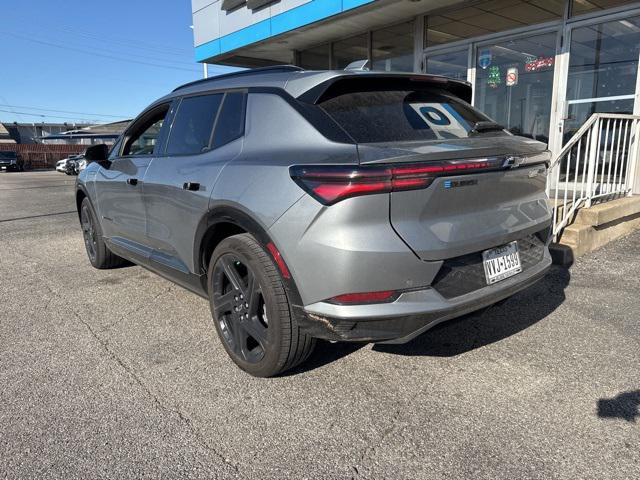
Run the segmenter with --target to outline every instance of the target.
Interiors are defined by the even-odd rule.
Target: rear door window
[[[240,137],[244,134],[245,120],[245,94],[242,92],[229,92],[225,96],[221,110],[216,123],[213,139],[212,147],[216,148],[226,144]]]
[[[170,132],[165,153],[169,155],[189,155],[198,154],[209,150],[213,128],[223,97],[222,92],[217,94],[201,95],[183,98],[178,107]]]
[[[401,90],[351,91],[332,97],[321,102],[320,106],[359,143],[395,142],[402,141],[428,141],[467,138],[470,134],[477,122],[490,121],[487,117],[466,103],[445,91],[433,90]]]

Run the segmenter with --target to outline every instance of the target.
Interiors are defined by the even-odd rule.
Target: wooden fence
[[[18,158],[24,161],[25,169],[33,169],[54,168],[57,161],[72,155],[84,153],[88,145],[58,144],[22,144],[0,143],[0,151],[13,151],[17,153]]]

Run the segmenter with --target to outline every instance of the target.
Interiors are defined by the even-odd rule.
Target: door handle
[[[183,184],[183,188],[184,190],[193,191],[197,191],[200,189],[200,185],[199,183],[191,182],[186,182]]]
[[[126,181],[126,183],[130,185],[135,186],[138,184],[138,179],[134,178],[128,178]]]

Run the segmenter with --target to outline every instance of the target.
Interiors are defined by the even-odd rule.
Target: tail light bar
[[[308,193],[324,205],[332,205],[347,198],[363,195],[385,193],[426,188],[438,177],[505,169],[504,158],[495,157],[471,160],[455,160],[417,164],[377,165],[303,165],[290,167],[290,174],[293,180]]]

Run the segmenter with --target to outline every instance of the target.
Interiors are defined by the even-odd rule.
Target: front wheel
[[[229,237],[220,243],[213,252],[208,271],[208,281],[210,305],[216,329],[225,349],[234,362],[242,369],[254,376],[261,377],[271,377],[292,368],[307,359],[315,345],[315,339],[301,333],[293,316],[280,274],[272,259],[250,233]]]
[[[84,198],[81,204],[80,211],[80,221],[87,255],[92,266],[98,269],[106,269],[115,268],[120,266],[126,264],[126,261],[109,250],[104,241],[101,228],[91,204],[88,198]]]

